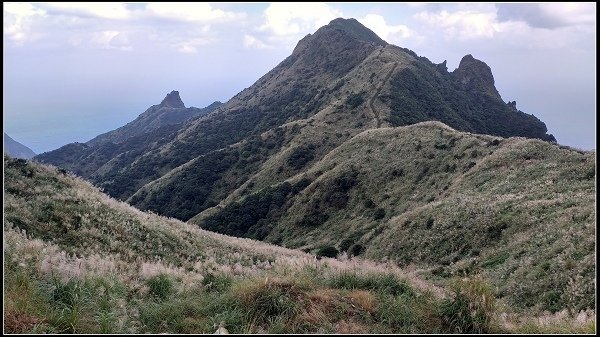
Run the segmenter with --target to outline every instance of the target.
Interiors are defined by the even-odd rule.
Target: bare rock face
[[[495,86],[494,78],[490,67],[485,62],[475,59],[470,53],[462,58],[458,68],[453,73],[457,82],[461,85],[463,89],[470,91],[486,93],[498,98],[501,98]]]
[[[161,106],[175,108],[185,108],[185,106],[179,95],[179,92],[174,90],[175,91],[172,91],[168,94],[166,96],[160,104]]]

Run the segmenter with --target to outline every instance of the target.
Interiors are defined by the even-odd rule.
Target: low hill
[[[4,333],[212,333],[219,327],[233,333],[413,333],[456,332],[589,332],[594,329],[595,320],[585,312],[580,313],[582,323],[563,317],[551,317],[550,323],[539,324],[533,317],[515,314],[495,304],[488,285],[480,278],[454,281],[449,290],[440,289],[390,264],[379,264],[359,259],[315,259],[312,255],[247,239],[235,238],[202,230],[192,225],[137,210],[103,194],[89,183],[72,176],[64,170],[5,156],[4,245]]]
[[[203,228],[231,235],[249,237],[291,247],[314,251],[323,246],[331,246],[341,251],[370,258],[391,260],[403,266],[415,265],[421,268],[432,268],[432,274],[439,276],[483,274],[493,280],[498,296],[506,298],[512,305],[558,311],[570,306],[582,309],[595,307],[594,293],[595,245],[595,152],[584,152],[535,139],[498,137],[458,132],[439,122],[426,122],[404,127],[367,130],[357,135],[330,152],[309,169],[277,184],[270,185],[266,177],[253,176],[254,185],[267,187],[230,196],[223,202],[191,219]],[[266,170],[276,170],[286,165],[286,159],[271,160]],[[577,296],[573,299],[572,286],[576,279]]]
[[[16,158],[29,159],[35,156],[35,153],[31,149],[24,145],[14,140],[9,136],[5,132],[3,135],[3,151],[11,156],[11,157]]]

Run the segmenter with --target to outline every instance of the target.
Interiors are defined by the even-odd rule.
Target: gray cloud
[[[523,21],[527,23],[532,27],[552,29],[569,26],[595,23],[595,3],[555,3],[533,4],[506,3],[502,4],[495,4],[498,10],[497,14],[500,21]]]

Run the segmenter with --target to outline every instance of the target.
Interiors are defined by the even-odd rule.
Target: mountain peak
[[[461,60],[458,68],[453,72],[458,82],[462,85],[464,89],[487,92],[493,96],[500,98],[500,95],[496,89],[493,75],[490,67],[486,63],[475,58],[470,54],[466,54]]]
[[[307,61],[303,63],[307,69],[315,69],[320,67],[323,70],[334,74],[336,78],[343,75],[353,67],[360,63],[369,54],[380,46],[385,46],[388,44],[372,31],[353,18],[348,19],[338,18],[333,20],[328,24],[320,28],[313,34],[309,34],[299,41],[292,54],[287,60],[286,64],[294,64],[300,56]],[[320,62],[320,65],[316,65],[315,62]]]
[[[169,93],[165,97],[160,104],[162,106],[174,108],[185,108],[185,106],[179,95],[178,91],[173,90]]]
[[[340,29],[350,34],[350,35],[358,40],[375,43],[375,44],[383,46],[387,45],[388,43],[382,39],[375,33],[373,31],[366,27],[357,20],[353,18],[346,19],[342,18],[336,18],[322,28],[329,29]]]

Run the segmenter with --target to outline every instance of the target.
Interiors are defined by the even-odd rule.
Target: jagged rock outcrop
[[[495,86],[494,78],[490,67],[484,62],[474,58],[470,53],[461,59],[459,66],[453,73],[457,82],[459,83],[464,90],[485,93],[497,98],[502,99]]]
[[[174,90],[168,94],[167,95],[160,104],[160,106],[166,107],[177,108],[185,108],[185,106],[179,95],[179,92]]]

